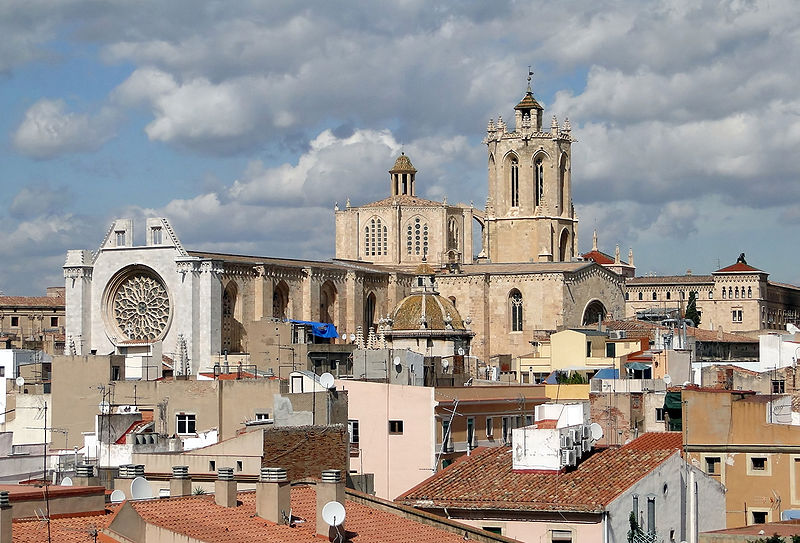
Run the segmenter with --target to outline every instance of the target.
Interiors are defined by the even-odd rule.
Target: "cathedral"
[[[560,126],[554,116],[548,133],[542,126],[543,110],[529,87],[515,108],[513,129],[501,118],[489,121],[487,129],[488,190],[486,208],[428,200],[416,194],[424,180],[405,153],[400,155],[389,172],[388,196],[384,200],[335,210],[335,258],[329,261],[300,260],[186,250],[166,218],[147,219],[144,245],[135,245],[133,221],[125,218],[114,221],[98,251],[69,250],[65,264],[67,351],[76,354],[129,354],[159,341],[165,354],[184,353],[190,373],[206,370],[221,353],[248,353],[252,364],[266,365],[257,352],[270,323],[286,319],[335,325],[338,334],[327,341],[348,343],[356,331],[365,336],[370,329],[392,330],[392,317],[425,328],[430,325],[423,316],[415,321],[395,310],[414,290],[418,270],[424,267],[448,310],[447,327],[458,323],[457,337],[472,337],[471,343],[454,343],[482,361],[528,354],[536,337],[565,328],[593,325],[608,314],[624,315],[623,277],[604,266],[577,256],[577,218],[572,202],[571,157],[572,136],[568,119]]]

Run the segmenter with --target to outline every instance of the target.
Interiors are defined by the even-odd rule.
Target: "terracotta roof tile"
[[[255,515],[255,492],[239,492],[238,497],[241,504],[233,509],[215,505],[213,495],[134,501],[127,501],[146,522],[200,541],[219,543],[248,543],[260,541],[280,542],[321,541],[316,536],[316,495],[314,486],[300,485],[291,489],[291,503],[293,518],[305,520],[292,527],[274,524]],[[352,542],[386,542],[459,543],[463,541],[463,533],[450,532],[431,526],[373,507],[347,500],[345,526]]]
[[[586,458],[574,470],[563,472],[516,472],[512,470],[512,451],[511,447],[478,448],[469,456],[438,473],[396,499],[403,504],[426,508],[500,509],[506,510],[600,512],[624,491],[673,455],[679,454],[674,446],[675,437],[649,437],[638,445],[596,451]]]
[[[709,275],[679,275],[675,276],[645,276],[626,279],[626,285],[637,286],[646,285],[682,283],[693,284],[709,284],[713,283],[713,276]]]
[[[35,296],[0,296],[0,307],[14,307],[37,308],[50,308],[63,309],[65,306],[65,297]]]
[[[443,203],[408,195],[394,195],[381,200],[363,205],[364,208],[377,207],[387,207],[397,205],[395,204],[406,206],[441,207],[445,205]]]
[[[593,250],[582,255],[584,259],[593,261],[599,264],[615,264],[615,259],[609,255],[602,252],[598,250]]]
[[[683,439],[682,432],[648,432],[637,438],[624,446],[623,448],[642,451],[653,450],[681,450],[683,446]]]
[[[51,540],[61,543],[84,543],[94,541],[94,533],[106,528],[112,517],[110,513],[111,509],[102,512],[82,515],[78,514],[67,517],[55,518],[50,519],[50,530]],[[47,525],[38,518],[14,520],[12,525],[13,535],[13,543],[40,543],[47,540]],[[109,542],[114,540],[98,534],[97,542]]]
[[[736,264],[725,267],[714,272],[715,273],[743,272],[758,272],[763,273],[763,271],[741,262],[734,263]]]

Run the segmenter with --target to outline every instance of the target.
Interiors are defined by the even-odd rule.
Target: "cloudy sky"
[[[524,93],[528,64],[534,66],[534,94],[545,107],[545,126],[553,114],[571,121],[575,138],[573,172],[575,205],[580,218],[580,250],[590,249],[592,229],[598,228],[602,250],[634,248],[638,273],[707,273],[745,253],[749,263],[770,272],[772,279],[800,284],[800,271],[794,251],[800,237],[800,158],[800,13],[794,0],[656,1],[597,0],[525,1],[270,2],[0,0],[0,232],[0,289],[7,294],[39,294],[48,285],[64,284],[60,270],[67,248],[96,249],[113,217],[167,216],[188,248],[264,255],[322,259],[333,257],[333,205],[350,199],[354,206],[387,196],[388,171],[402,149],[418,168],[418,193],[426,198],[486,204],[486,151],[481,142],[489,118],[512,118],[512,108]]]

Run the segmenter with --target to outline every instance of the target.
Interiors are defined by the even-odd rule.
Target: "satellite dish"
[[[666,385],[670,385],[672,381],[671,377],[669,374],[665,374],[667,375],[664,375],[663,380],[664,381]]]
[[[350,341],[353,342],[354,342],[356,338],[355,334],[351,333],[350,336]]]
[[[73,480],[69,477],[64,477],[61,482],[60,485],[61,486],[67,486],[65,487],[73,486]]]
[[[25,379],[21,376],[19,376],[15,379],[15,383],[17,387],[22,387],[25,383]]]
[[[122,490],[116,489],[111,493],[110,497],[110,501],[113,503],[119,503],[125,500],[126,498],[125,494]]]
[[[395,368],[398,372],[400,371],[402,367],[401,360],[399,357],[395,357],[393,360],[393,365],[394,363]]]
[[[465,351],[463,347],[460,347],[457,352],[459,356],[463,356],[465,355]]]
[[[149,482],[144,477],[138,476],[131,483],[131,497],[136,500],[153,498],[153,492]]]
[[[98,404],[98,407],[101,414],[108,414],[110,411],[110,406],[109,402],[103,401]]]
[[[441,365],[443,369],[447,369],[449,366],[449,361],[445,360],[442,360]]]
[[[786,326],[786,330],[790,333],[795,334],[800,333],[800,328],[794,324],[792,323],[787,323]]]
[[[597,441],[603,437],[603,431],[601,425],[595,422],[590,425],[590,433],[593,440]]]
[[[344,522],[346,514],[344,506],[340,503],[336,501],[332,501],[327,503],[326,503],[322,510],[322,518],[329,526],[339,526]]]
[[[330,390],[335,388],[334,376],[328,372],[324,372],[320,377],[319,381],[320,385],[326,389]]]

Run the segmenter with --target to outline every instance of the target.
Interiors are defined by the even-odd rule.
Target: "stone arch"
[[[559,259],[561,262],[565,262],[569,260],[572,256],[571,245],[571,241],[569,231],[567,228],[563,228],[561,232],[559,243]]]
[[[280,280],[277,284],[274,285],[273,292],[273,302],[272,317],[283,320],[288,318],[289,292],[289,288],[287,284],[284,280]]]
[[[524,324],[523,299],[521,292],[518,289],[514,288],[508,292],[508,304],[509,330],[512,332],[518,332],[523,330]]]
[[[594,299],[588,303],[583,312],[582,325],[593,325],[600,321],[604,320],[607,314],[607,311],[604,305],[600,300]]]
[[[374,292],[370,291],[366,297],[364,302],[363,329],[365,337],[371,327],[375,326],[376,296]]]
[[[239,288],[236,282],[232,280],[225,285],[222,294],[222,301],[221,306],[222,310],[221,343],[221,348],[223,352],[234,353],[242,352],[242,346],[245,333],[244,327],[241,321],[241,313],[242,311],[240,299]]]
[[[337,301],[337,290],[332,281],[327,280],[320,286],[319,304],[320,308],[319,315],[320,322],[331,323],[335,324],[334,322],[336,314],[336,310],[338,306]]]
[[[565,215],[568,210],[566,208],[569,202],[569,199],[567,193],[567,188],[569,184],[569,177],[570,173],[569,158],[568,154],[564,152],[561,155],[559,161],[559,175],[558,198],[558,211],[561,216]]]

